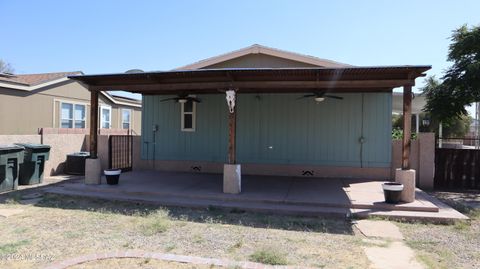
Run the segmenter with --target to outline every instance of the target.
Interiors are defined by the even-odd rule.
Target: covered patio
[[[223,180],[211,181],[218,188],[223,187],[223,193],[236,194],[242,193],[242,189],[248,193],[261,195],[262,185],[248,185],[247,180],[242,181],[242,164],[249,165],[263,162],[259,169],[277,169],[291,163],[293,168],[302,172],[294,175],[322,177],[322,168],[338,171],[337,176],[348,178],[353,177],[359,179],[377,177],[384,180],[390,177],[390,138],[389,117],[382,120],[385,125],[380,135],[365,138],[363,122],[365,117],[378,117],[374,114],[364,116],[364,94],[380,93],[389,98],[375,101],[377,105],[382,100],[391,100],[392,88],[403,87],[403,112],[405,116],[402,152],[402,170],[406,171],[410,169],[409,159],[411,126],[410,119],[411,112],[412,90],[416,78],[423,76],[430,66],[352,67],[333,68],[240,68],[183,70],[159,72],[74,76],[70,77],[87,85],[91,92],[90,121],[90,158],[87,162],[87,180],[98,183],[101,175],[100,161],[96,159],[98,151],[98,95],[100,91],[113,91],[120,90],[143,94],[144,99],[153,96],[165,96],[149,105],[154,110],[165,100],[174,100],[182,105],[192,100],[198,103],[202,96],[208,96],[212,101],[200,105],[210,107],[214,106],[221,109],[211,113],[223,113],[228,114],[226,124],[220,123],[213,134],[220,138],[216,146],[225,147],[225,157],[219,150],[215,155],[205,157],[199,152],[188,153],[181,157],[177,154],[164,157],[158,143],[170,143],[165,140],[156,141],[155,136],[169,131],[160,127],[150,118],[144,106],[142,139],[144,144],[152,144],[152,150],[142,148],[142,159],[157,161],[158,156],[162,158],[183,158],[177,161],[183,166],[195,168],[192,158],[223,164]],[[351,151],[349,144],[354,149],[354,153],[348,153],[353,162],[341,156],[334,160],[313,159],[316,152],[308,153],[321,138],[314,138],[304,143],[302,147],[281,153],[286,157],[277,163],[275,154],[272,150],[277,146],[264,145],[259,153],[241,151],[252,143],[244,142],[248,135],[248,121],[237,121],[238,110],[242,112],[242,96],[248,96],[259,100],[267,94],[271,96],[280,95],[291,100],[309,96],[318,104],[333,94],[339,94],[336,99],[348,99],[357,100],[354,104],[362,114],[361,119],[362,123],[361,130],[355,118],[346,118],[347,123],[331,122],[327,126],[341,126],[348,123],[358,125],[359,134],[351,132],[348,143],[343,144],[341,140],[338,146],[343,146],[345,152]],[[279,188],[284,184],[280,179],[269,183],[267,179],[264,183],[271,189]],[[366,151],[376,159],[369,162],[362,161]],[[224,95],[223,109],[215,97]],[[200,189],[206,187],[206,181],[195,186]],[[270,159],[257,159],[258,155],[268,155]],[[301,157],[291,159],[289,155],[293,152]],[[236,146],[241,138],[244,143],[240,149]],[[225,134],[227,138],[223,146],[221,134]],[[288,124],[292,124],[300,119],[292,118]],[[378,138],[384,143],[375,147]],[[293,140],[287,140],[285,146],[295,141],[295,136]],[[371,146],[362,152],[362,145]],[[329,134],[331,139],[341,134]],[[329,184],[322,180],[315,184]],[[303,167],[312,167],[312,162],[315,168],[310,170]],[[375,123],[368,123],[372,129]],[[276,105],[281,110],[281,102]],[[308,188],[304,188],[302,192],[308,192]],[[382,112],[389,106],[383,106]],[[328,131],[328,127],[319,131]],[[356,158],[359,149],[360,158]],[[199,143],[206,142],[199,139]]]
[[[326,216],[342,218],[357,217],[361,218],[373,215],[402,219],[419,219],[443,223],[458,219],[465,219],[466,217],[420,190],[416,189],[416,200],[411,203],[404,203],[393,205],[385,203],[380,181],[344,179],[327,179],[292,177],[264,176],[242,176],[242,182],[243,192],[237,195],[226,194],[222,192],[222,175],[216,174],[201,173],[167,172],[147,170],[145,171],[134,171],[122,174],[120,184],[115,186],[103,184],[99,185],[86,185],[80,182],[63,184],[62,186],[51,188],[49,192],[60,194],[85,196],[113,200],[122,200],[158,204],[164,206],[180,206],[198,208],[223,208],[233,211],[244,210],[280,214],[311,216]]]

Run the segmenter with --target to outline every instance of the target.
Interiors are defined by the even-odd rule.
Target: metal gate
[[[477,148],[468,144],[457,138],[455,143],[449,142],[451,144],[445,143],[450,147],[448,148],[441,144],[435,150],[435,169],[434,186],[438,189],[480,189],[480,149],[475,149]]]
[[[111,135],[109,138],[109,169],[121,169],[123,172],[132,170],[133,140],[133,136],[129,135]]]

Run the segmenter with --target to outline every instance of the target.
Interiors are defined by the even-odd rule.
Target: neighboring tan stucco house
[[[68,78],[71,75],[81,75],[83,72],[63,72],[59,73],[50,73],[17,75],[0,73],[0,135],[13,135],[38,134],[41,129],[57,129],[66,133],[71,132],[86,133],[90,123],[90,94],[87,88],[81,84]],[[125,133],[140,134],[141,130],[141,101],[123,97],[115,96],[103,91],[99,99],[99,120],[101,128],[121,131]]]

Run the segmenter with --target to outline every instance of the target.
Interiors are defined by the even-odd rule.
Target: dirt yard
[[[0,204],[0,210],[15,213],[5,218],[0,218],[0,268],[40,268],[52,263],[88,254],[125,250],[136,250],[166,253],[282,265],[296,265],[323,268],[369,268],[371,265],[362,248],[371,244],[349,221],[319,218],[306,218],[250,213],[239,210],[222,210],[217,208],[199,209],[178,208],[174,207],[164,208],[147,204],[119,202],[88,198],[54,195],[45,195],[41,201],[34,205],[20,204],[18,194],[12,194]],[[480,214],[469,207],[459,208],[461,203],[450,199],[455,206],[473,218],[470,222],[460,222],[451,226],[427,224],[394,222],[400,227],[408,246],[414,249],[418,260],[428,268],[473,268],[480,263]],[[165,262],[151,259],[111,259],[86,263],[73,268],[153,268],[164,266],[176,268],[211,268],[207,267]]]
[[[356,235],[349,222],[338,220],[330,220],[315,218],[302,218],[248,213],[238,210],[226,211],[215,208],[204,210],[197,210],[181,208],[161,208],[149,205],[53,195],[47,195],[37,205],[22,205],[10,200],[0,205],[0,209],[21,209],[21,213],[0,220],[1,241],[0,246],[0,256],[16,255],[0,261],[0,267],[9,268],[37,268],[53,262],[93,253],[120,250],[139,250],[151,252],[161,252],[215,258],[224,258],[233,260],[262,262],[272,264],[300,265],[323,268],[366,268],[370,263],[359,246],[363,244],[360,236]],[[41,256],[34,259],[27,254]],[[136,266],[143,266],[140,261]]]
[[[109,259],[98,261],[93,262],[89,262],[74,266],[68,268],[71,269],[93,269],[116,268],[140,269],[155,268],[181,269],[216,269],[221,267],[216,267],[208,265],[194,265],[178,263],[161,261],[153,259],[141,259],[125,258],[120,259]]]
[[[480,209],[478,201],[480,198],[480,192],[463,192],[459,193],[451,192],[433,192],[432,195],[434,195],[459,211],[469,216],[472,220],[458,222],[454,225],[440,225],[413,223],[398,223],[405,238],[408,245],[416,251],[418,259],[428,268],[436,269],[463,268],[479,268],[480,264]]]

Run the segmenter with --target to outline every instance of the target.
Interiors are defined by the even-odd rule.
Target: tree
[[[464,116],[469,115],[464,107],[480,100],[480,26],[469,28],[465,25],[453,31],[451,38],[452,43],[449,48],[448,60],[453,62],[452,66],[448,68],[441,82],[434,77],[427,78],[427,83],[423,90],[426,95],[427,103],[425,110],[435,116],[439,121],[447,123]]]
[[[468,133],[470,129],[470,126],[473,120],[470,116],[469,116],[464,115],[459,118],[455,120],[453,120],[445,124],[441,123],[443,124],[443,137],[453,137],[458,138],[465,137]]]
[[[0,73],[13,73],[15,71],[12,66],[12,65],[8,63],[3,61],[0,58]]]
[[[425,95],[427,100],[426,111],[429,111],[430,124],[427,130],[437,132],[440,121],[443,126],[443,137],[463,137],[468,133],[472,120],[465,109],[465,105],[452,101],[455,97],[449,95],[451,94],[446,87],[445,84],[433,76],[427,78],[425,86],[421,89]],[[452,117],[451,110],[461,111]]]

